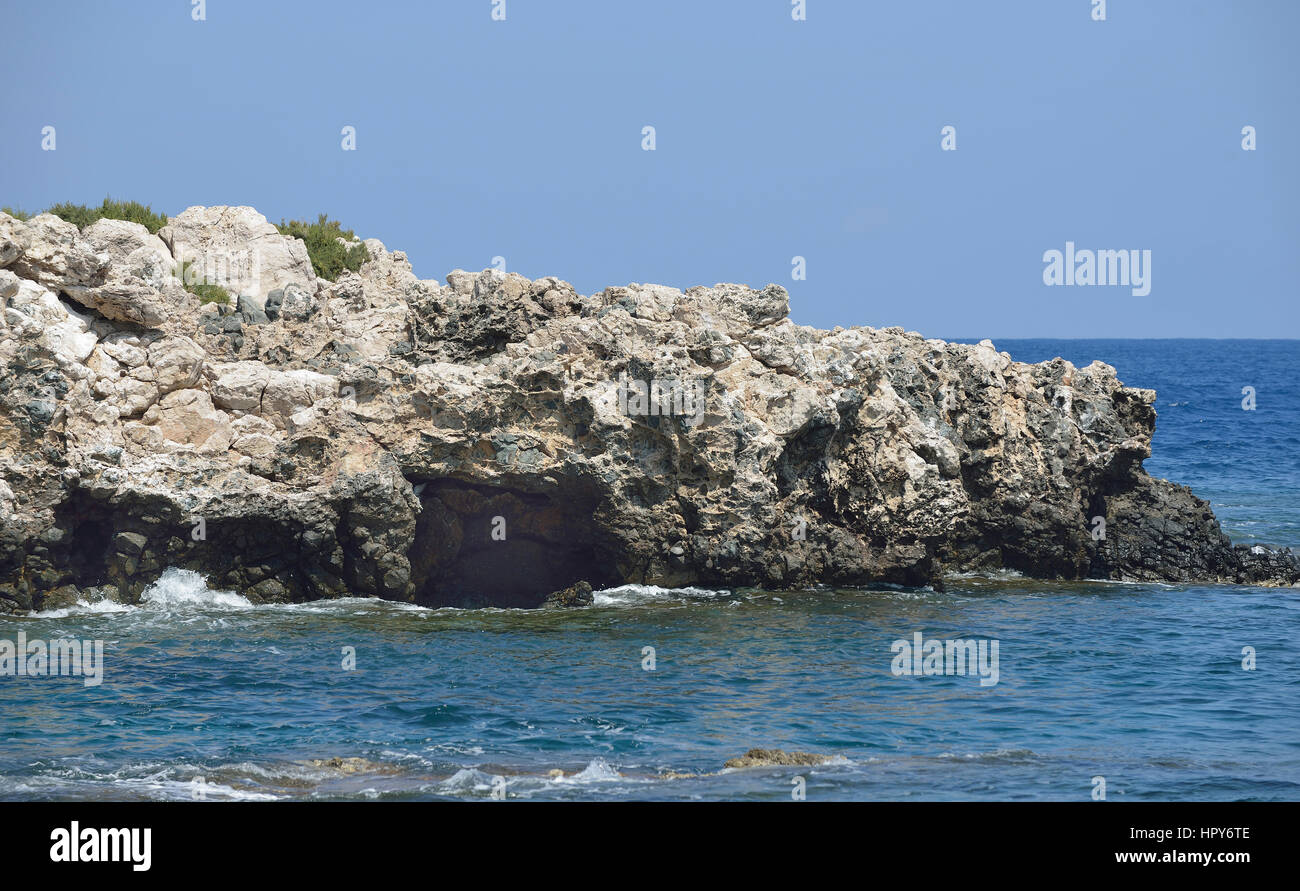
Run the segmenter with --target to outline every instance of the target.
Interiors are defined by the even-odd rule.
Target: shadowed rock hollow
[[[199,570],[215,585],[267,602],[363,594],[430,604],[538,606],[548,594],[578,583],[743,586],[937,582],[949,571],[1011,568],[1033,575],[1296,584],[1300,571],[1292,554],[1231,546],[1204,500],[1143,470],[1155,421],[1154,392],[1122,385],[1109,365],[1018,364],[991,344],[953,345],[895,328],[819,330],[791,323],[784,288],[625,286],[584,297],[560,279],[455,271],[443,282],[416,279],[404,254],[369,240],[370,262],[333,282],[315,278],[302,242],[282,236],[250,207],[189,208],[154,236],[137,224],[104,219],[83,230],[47,214],[24,223],[0,213],[0,604],[23,610],[65,603],[85,587],[130,602],[169,565]],[[702,414],[636,412],[622,382],[692,384],[704,396]],[[178,257],[217,273],[240,298],[237,311],[201,304],[172,273]],[[1094,541],[1095,517],[1105,518],[1106,538]]]

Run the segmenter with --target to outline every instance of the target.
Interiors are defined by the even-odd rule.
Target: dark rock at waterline
[[[1088,576],[1100,578],[1120,578],[1137,581],[1172,581],[1191,582],[1213,579],[1234,583],[1270,586],[1288,586],[1300,583],[1300,561],[1291,550],[1234,545],[1222,531],[1209,503],[1180,485],[1147,477],[1105,500],[1097,515],[1105,519],[1105,538],[1095,542]]]
[[[65,609],[76,605],[81,598],[79,590],[74,585],[65,585],[54,589],[43,595],[39,609],[46,610]]]
[[[562,608],[588,606],[594,604],[594,596],[592,587],[587,581],[581,581],[576,584],[562,590],[553,592],[547,596],[543,602],[543,607],[556,608]]]

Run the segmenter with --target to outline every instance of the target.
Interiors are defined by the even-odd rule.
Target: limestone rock
[[[21,250],[19,243],[19,232],[25,228],[21,221],[0,211],[0,268],[6,267],[20,256]]]
[[[14,336],[40,347],[62,368],[76,371],[94,350],[98,338],[91,328],[91,320],[67,306],[50,290],[32,281],[18,278],[9,270],[0,270],[0,291],[7,305],[4,311],[4,325]]]
[[[225,452],[233,438],[229,415],[213,406],[210,395],[202,390],[181,389],[166,394],[145,412],[143,418],[144,423],[155,427],[163,438],[173,443],[200,446],[200,452]]]
[[[6,215],[0,221],[0,237],[17,246],[18,256],[7,264],[17,275],[35,282],[57,293],[69,287],[86,287],[103,283],[110,258],[96,253],[93,246],[83,237],[76,226],[52,214],[42,213],[24,223]]]
[[[142,224],[121,220],[102,218],[83,229],[81,235],[98,254],[107,255],[110,264],[124,265],[139,268],[146,278],[154,279],[154,276],[174,275],[174,261],[170,251],[158,236],[150,233]]]
[[[160,394],[167,394],[174,390],[193,387],[200,380],[206,359],[206,354],[191,338],[167,336],[153,342],[148,346],[147,357],[148,366],[153,372],[153,382],[157,387]]]
[[[1038,577],[1191,580],[1272,585],[1300,584],[1300,559],[1288,551],[1233,547],[1204,500],[1143,470],[1155,424],[1154,392],[1123,385],[1110,365],[1014,362],[991,343],[950,344],[896,328],[815,329],[789,322],[786,290],[729,284],[687,289],[635,283],[584,297],[559,278],[455,270],[443,282],[417,279],[404,254],[369,240],[370,261],[330,283],[315,278],[301,241],[284,238],[252,208],[195,207],[152,236],[139,225],[103,219],[83,231],[47,214],[25,223],[0,213],[0,603],[5,611],[38,608],[72,587],[107,591],[128,604],[168,566],[193,570],[260,603],[364,594],[431,605],[531,607],[592,602],[591,588],[624,584],[787,587],[814,584],[941,584],[946,572],[1010,568]],[[185,258],[237,282],[238,307],[201,306],[175,275]],[[1095,516],[1108,522],[1105,540],[1091,538]]]
[[[188,315],[194,312],[198,304],[197,298],[185,291],[178,268],[165,244],[157,236],[149,234],[142,224],[101,218],[80,233],[79,240],[100,259],[108,262],[99,275],[62,276],[61,290],[74,300],[109,320],[132,323],[147,328],[161,327],[174,314]]]
[[[267,384],[262,396],[261,415],[280,428],[286,426],[289,418],[305,408],[313,407],[319,402],[336,395],[338,385],[336,378],[307,370],[296,370],[284,372],[272,372],[268,375]]]
[[[199,207],[195,206],[170,219],[157,233],[178,262],[191,261],[206,281],[222,285],[233,296],[247,296],[259,309],[263,307],[270,291],[294,284],[314,292],[317,280],[304,244],[301,240],[284,236],[252,207]]]

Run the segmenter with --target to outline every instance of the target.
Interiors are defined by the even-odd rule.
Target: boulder
[[[317,280],[304,243],[299,239],[281,235],[276,227],[252,207],[199,207],[195,206],[170,219],[157,233],[178,262],[190,261],[206,281],[221,285],[234,297],[246,296],[259,310],[263,307],[270,291],[293,284],[314,293]]]
[[[6,215],[0,222],[0,237],[15,244],[19,255],[6,264],[19,276],[35,282],[57,293],[71,287],[91,287],[104,282],[110,262],[107,256],[97,254],[92,244],[83,237],[76,226],[52,214],[43,213],[24,223]]]
[[[224,409],[245,412],[260,412],[263,396],[272,372],[263,363],[255,361],[241,361],[233,363],[213,365],[211,389],[213,399],[216,405]]]
[[[594,601],[592,586],[587,581],[582,581],[562,590],[553,592],[547,596],[543,602],[543,607],[560,608],[568,608],[593,605]]]
[[[283,430],[288,426],[290,418],[304,408],[308,408],[337,395],[338,383],[335,377],[306,370],[296,370],[284,372],[274,371],[268,375],[266,387],[262,395],[261,416]]]
[[[247,295],[241,295],[237,302],[238,311],[244,324],[267,324],[270,320],[267,314],[257,302]],[[278,293],[282,295],[283,289],[276,289],[272,294]],[[272,305],[272,311],[276,311],[278,303]],[[266,302],[270,305],[271,299],[269,294]]]
[[[40,345],[63,369],[76,369],[89,358],[98,341],[88,317],[75,311],[59,300],[55,293],[35,282],[17,278],[10,270],[0,270],[0,293],[7,305],[3,315],[5,328],[21,339]]]

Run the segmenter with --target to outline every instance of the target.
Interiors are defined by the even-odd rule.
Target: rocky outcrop
[[[933,584],[950,571],[1013,568],[1031,575],[1295,584],[1300,564],[1291,553],[1232,547],[1204,500],[1143,470],[1155,421],[1154,392],[1125,386],[1107,364],[1017,363],[990,343],[950,344],[896,328],[815,329],[791,323],[784,288],[625,286],[584,297],[560,279],[455,271],[441,282],[416,279],[405,256],[370,239],[370,262],[332,283],[314,277],[302,243],[282,236],[251,208],[189,208],[154,237],[135,224],[103,220],[82,231],[47,214],[23,223],[0,213],[0,600],[25,610],[88,587],[129,602],[168,566],[192,569],[257,601],[297,600],[353,594],[432,604],[539,606],[550,591],[633,582],[664,585]],[[177,254],[244,297],[233,306],[201,305],[176,278]]]

